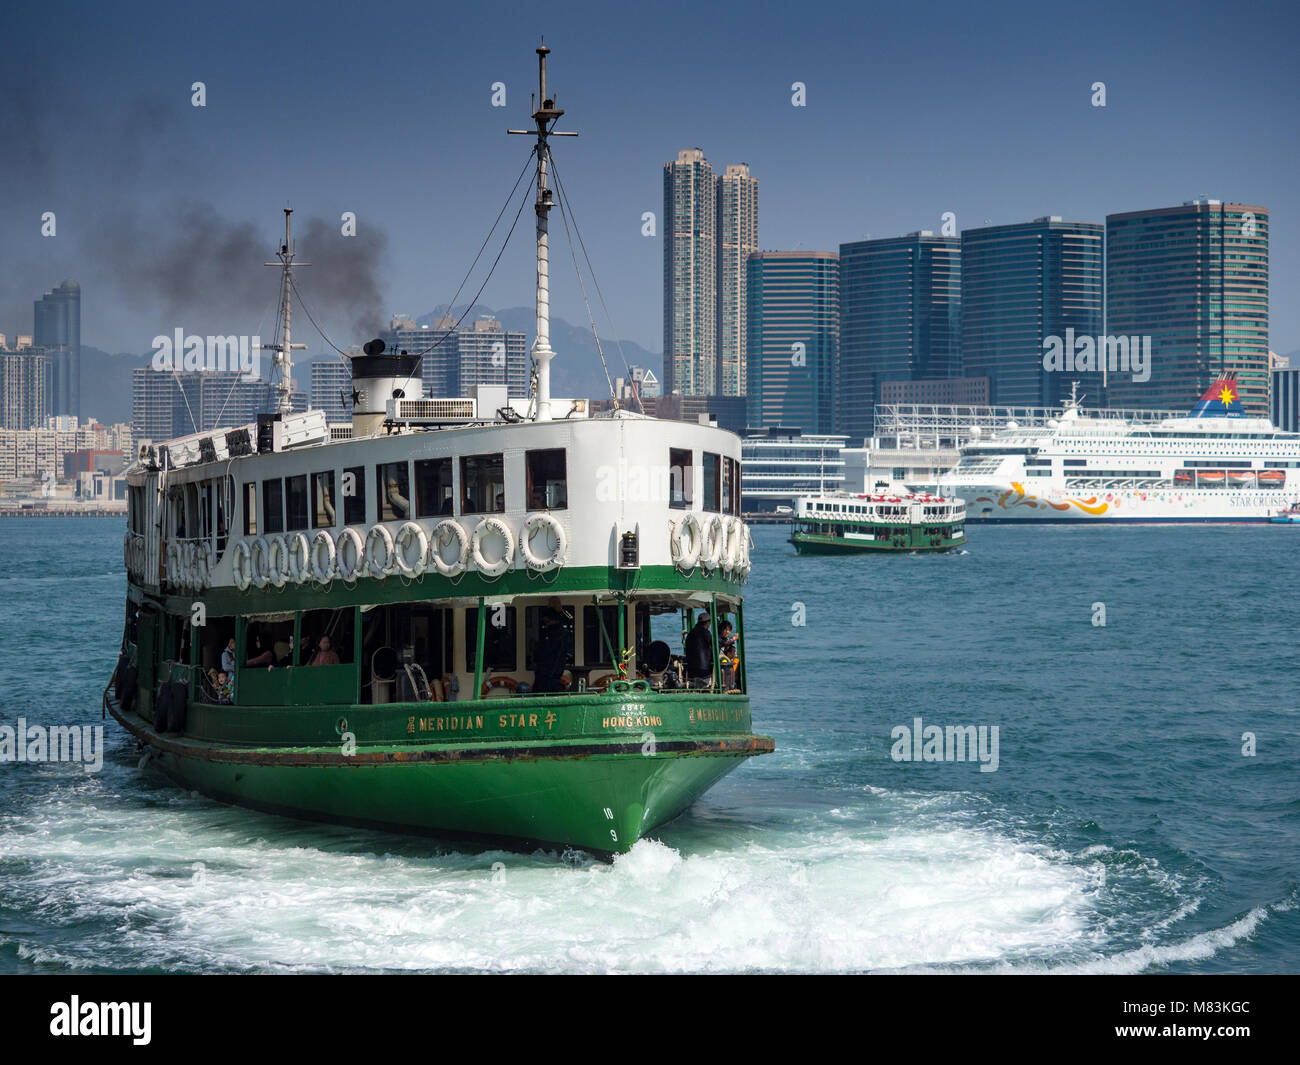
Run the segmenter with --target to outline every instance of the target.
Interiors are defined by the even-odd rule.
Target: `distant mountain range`
[[[140,354],[121,353],[113,354],[83,343],[82,349],[81,390],[83,411],[104,423],[130,422],[132,413],[131,370],[149,365],[153,350]],[[558,356],[552,364],[552,393],[557,396],[599,398],[609,395],[609,389],[591,330],[554,317],[551,321],[551,346]],[[657,377],[662,377],[662,355],[651,352],[632,341],[619,342],[601,337],[610,379],[628,376],[624,363],[651,368]],[[535,311],[529,307],[516,307],[497,311],[478,304],[465,316],[462,328],[467,328],[479,315],[491,315],[501,322],[505,330],[525,333],[530,349],[534,339]],[[294,376],[299,388],[310,389],[310,364],[319,359],[336,359],[337,353],[330,351],[295,358]],[[418,323],[432,325],[435,319],[448,312],[439,307],[417,319]],[[458,307],[452,317],[460,318],[466,308]]]

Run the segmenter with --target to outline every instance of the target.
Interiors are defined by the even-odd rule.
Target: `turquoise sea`
[[[967,552],[936,557],[796,558],[782,527],[759,527],[745,617],[755,728],[776,738],[777,754],[748,761],[680,818],[609,865],[576,853],[517,854],[295,822],[220,805],[139,772],[136,745],[109,718],[102,772],[67,765],[0,764],[0,972],[542,971],[547,972],[779,971],[1294,972],[1300,969],[1300,608],[1295,591],[1300,530],[1282,527],[971,527]],[[99,699],[118,652],[124,590],[120,521],[109,519],[0,520],[6,570],[0,581],[0,723],[100,724]],[[978,762],[894,761],[894,729],[922,724],[998,727],[998,770],[982,773]]]

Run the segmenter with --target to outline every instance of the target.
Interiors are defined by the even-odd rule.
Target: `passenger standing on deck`
[[[699,618],[685,640],[685,655],[688,680],[692,686],[705,686],[702,682],[711,681],[713,673],[713,663],[712,640],[709,614],[707,610],[701,612]]]

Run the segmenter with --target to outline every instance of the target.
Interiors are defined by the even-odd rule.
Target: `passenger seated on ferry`
[[[453,515],[453,502],[452,498],[449,494],[443,501],[439,510],[440,515]]]
[[[736,651],[736,639],[732,631],[732,626],[730,622],[723,620],[718,623],[718,637],[720,654],[728,658],[734,658]]]
[[[504,493],[497,493],[495,500],[495,512],[504,512],[505,508],[505,498]]]
[[[245,666],[254,667],[265,665],[269,666],[274,662],[274,657],[273,653],[270,649],[264,648],[262,637],[259,635],[254,637],[254,649],[256,654],[248,659]]]
[[[232,676],[235,669],[235,639],[232,635],[226,647],[222,652],[221,657],[221,666],[223,671]]]
[[[268,672],[273,668],[287,668],[295,665],[294,644],[294,640],[291,634],[288,639],[286,648],[283,652],[278,654],[273,666],[268,666]],[[277,643],[277,651],[279,646]]]
[[[224,670],[217,673],[216,699],[217,703],[223,705],[230,705],[233,701],[233,685],[229,674]]]
[[[713,668],[712,642],[710,624],[710,617],[708,611],[702,611],[696,623],[685,640],[685,656],[688,680],[695,686],[699,682],[712,680]]]
[[[338,654],[331,649],[331,642],[328,636],[322,636],[319,641],[317,653],[311,658],[309,664],[313,666],[328,665],[339,665],[340,661]]]

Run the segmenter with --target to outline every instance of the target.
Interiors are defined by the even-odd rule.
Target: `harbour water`
[[[759,526],[745,614],[755,729],[776,737],[777,753],[748,761],[681,817],[609,865],[578,853],[517,854],[289,821],[217,804],[138,771],[135,746],[109,718],[102,772],[61,764],[0,763],[0,972],[548,971],[553,972],[774,971],[1293,972],[1300,968],[1300,725],[1296,530],[1285,527],[972,527],[965,553],[887,557],[795,557],[784,526]],[[0,520],[8,566],[0,582],[0,724],[100,725],[99,697],[117,655],[124,589],[119,519]],[[922,725],[998,727],[997,771],[981,772],[980,762],[895,761],[893,731]]]

